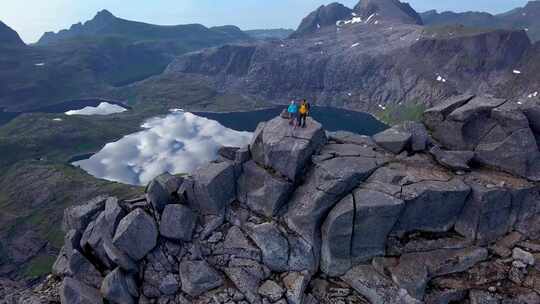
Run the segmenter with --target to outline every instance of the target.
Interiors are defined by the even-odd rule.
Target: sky
[[[212,26],[230,24],[236,25],[243,29],[274,28],[296,28],[300,22],[307,14],[323,4],[327,4],[334,1],[307,0],[151,0],[8,0],[4,0],[0,7],[0,20],[18,32],[23,40],[28,43],[36,42],[44,32],[69,28],[72,24],[92,19],[98,10],[106,9],[121,18],[157,24],[168,25],[192,23],[200,23],[207,26]],[[410,0],[408,2],[419,12],[431,9],[461,11],[486,11],[492,13],[500,13],[526,4],[526,0]],[[352,8],[359,0],[336,0]]]

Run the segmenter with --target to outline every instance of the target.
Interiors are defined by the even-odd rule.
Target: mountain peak
[[[109,11],[105,9],[99,11],[92,20],[97,22],[100,23],[108,22],[112,20],[116,19],[116,16],[114,15]]]
[[[361,0],[353,9],[363,17],[367,17],[376,13],[388,20],[396,21],[402,23],[423,25],[423,23],[419,14],[407,3],[396,0]]]
[[[0,46],[5,45],[11,45],[20,46],[24,45],[24,43],[16,31],[11,28],[1,21],[0,22]]]
[[[338,20],[346,19],[351,16],[352,10],[339,3],[335,2],[330,4],[321,6],[316,10],[311,13],[306,17],[302,21],[300,25],[296,31],[291,36],[292,38],[301,36],[307,34],[316,32],[319,28],[331,25],[335,25]]]
[[[111,12],[106,9],[104,9],[100,11],[96,14],[96,17],[98,17],[105,18],[103,17],[110,18],[115,18],[115,17]]]

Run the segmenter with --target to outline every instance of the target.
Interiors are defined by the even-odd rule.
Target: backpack
[[[307,113],[309,110],[309,106],[306,104],[302,104],[300,107],[300,111],[299,109],[300,114],[307,114]]]

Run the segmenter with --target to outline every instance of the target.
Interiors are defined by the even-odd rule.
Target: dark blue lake
[[[368,113],[325,107],[312,107],[311,112],[311,116],[316,120],[320,122],[327,131],[337,131],[342,130],[370,136],[385,130],[387,126]],[[279,115],[284,107],[276,107],[276,108],[244,112],[220,113],[194,112],[196,115],[217,121],[225,127],[238,131],[246,131],[253,132],[260,122],[269,120]]]

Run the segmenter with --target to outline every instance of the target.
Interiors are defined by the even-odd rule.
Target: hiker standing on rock
[[[305,128],[306,124],[307,117],[309,116],[310,106],[309,102],[308,104],[306,100],[307,99],[303,99],[301,104],[299,108],[299,114],[298,125],[302,127],[303,128]]]
[[[290,116],[289,124],[294,126],[295,128],[297,124],[298,110],[298,106],[294,100],[292,100],[291,103],[288,108],[289,118]]]

